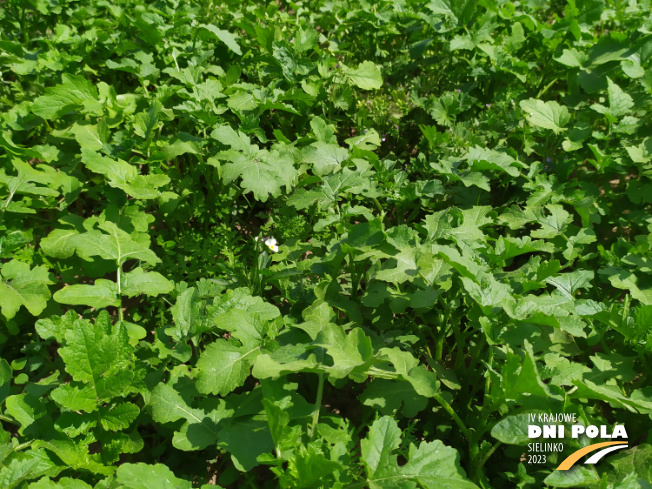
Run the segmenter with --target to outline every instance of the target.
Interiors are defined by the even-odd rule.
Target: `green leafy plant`
[[[652,278],[651,199],[652,19],[648,1],[569,0],[564,2],[379,1],[238,2],[5,0],[0,13],[0,487],[9,489],[166,488],[496,488],[584,487],[598,489],[646,489],[650,482],[652,390]],[[592,441],[570,438],[541,465],[528,462],[527,420],[540,413],[565,413],[584,425],[625,425],[630,446],[598,463],[555,472],[564,457]]]

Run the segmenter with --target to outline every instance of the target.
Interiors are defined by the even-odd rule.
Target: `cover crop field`
[[[456,489],[548,488],[651,489],[652,476],[652,8],[649,0],[480,0],[284,1],[0,0],[0,489],[189,489],[193,488]]]

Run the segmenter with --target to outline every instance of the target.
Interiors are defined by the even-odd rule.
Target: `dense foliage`
[[[158,0],[4,0],[0,1],[0,485],[3,489],[180,488],[192,487],[434,489],[577,487],[642,489],[652,487],[652,216],[652,12],[649,0],[504,1],[496,0],[241,2]],[[568,472],[553,471],[564,456],[593,440],[567,440],[564,454],[550,454],[545,465],[527,464],[527,413],[574,413],[583,424],[626,425],[631,446],[594,466],[580,465]]]

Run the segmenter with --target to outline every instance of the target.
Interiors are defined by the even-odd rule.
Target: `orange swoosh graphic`
[[[569,456],[558,466],[556,470],[567,470],[571,468],[577,461],[585,455],[589,453],[604,447],[622,444],[626,446],[627,442],[617,441],[612,442],[604,442],[590,445],[578,450]]]

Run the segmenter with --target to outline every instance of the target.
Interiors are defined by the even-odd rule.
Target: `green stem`
[[[32,441],[21,443],[23,444],[19,444],[14,447],[13,446],[13,451],[19,451],[24,449],[30,447],[33,440]]]
[[[118,314],[120,322],[124,321],[123,310],[122,305],[121,284],[121,267],[119,264],[117,272],[117,279],[118,291],[119,301]]]
[[[469,368],[473,370],[481,357],[479,352],[482,351],[485,345],[486,341],[484,335],[480,335],[476,342],[473,349],[469,354],[472,360]]]
[[[0,210],[0,225],[3,221],[4,215],[10,203],[14,196],[16,189],[12,190],[14,191],[11,191],[4,203],[3,207]]]
[[[552,85],[558,81],[559,77],[555,77],[552,81],[541,90],[538,93],[536,98],[541,98],[541,96],[545,94]]]
[[[0,421],[2,421],[19,426],[21,424],[12,418],[2,414],[0,414]]]
[[[488,402],[489,402],[491,382],[491,377],[488,371],[485,371],[485,384],[483,400],[482,411],[487,411],[489,407]],[[489,350],[489,357],[487,363],[490,366],[492,366],[494,353],[494,350],[490,345]]]
[[[378,198],[373,197],[372,200],[377,208],[381,215],[381,221],[384,217],[385,213],[381,205],[377,199]]]
[[[357,302],[359,301],[358,292],[360,277],[358,273],[356,273],[356,268],[353,253],[349,253],[349,257],[351,264],[350,263],[351,283],[351,299]]]
[[[492,445],[485,453],[480,460],[476,466],[478,472],[480,471],[490,457],[501,444],[501,443],[502,442],[498,441]]]
[[[455,338],[455,341],[457,348],[454,366],[455,371],[459,371],[461,369],[464,359],[464,346],[466,342],[466,336],[459,329],[459,323],[453,326],[453,330]]]
[[[439,332],[436,343],[435,359],[438,363],[442,364],[443,352],[443,347],[446,333],[443,321],[439,326]]]
[[[461,419],[446,400],[438,393],[435,393],[433,397],[442,407],[453,419],[460,429],[463,435],[468,439],[472,438],[472,432],[469,430]]]
[[[318,423],[322,400],[323,394],[323,390],[325,377],[323,373],[319,373],[318,376],[318,386],[316,398],[314,405],[312,417],[312,423],[310,431],[309,436],[312,440],[315,430]]]
[[[378,378],[394,380],[400,377],[398,373],[385,370],[372,366],[365,372],[367,376],[368,375]]]

